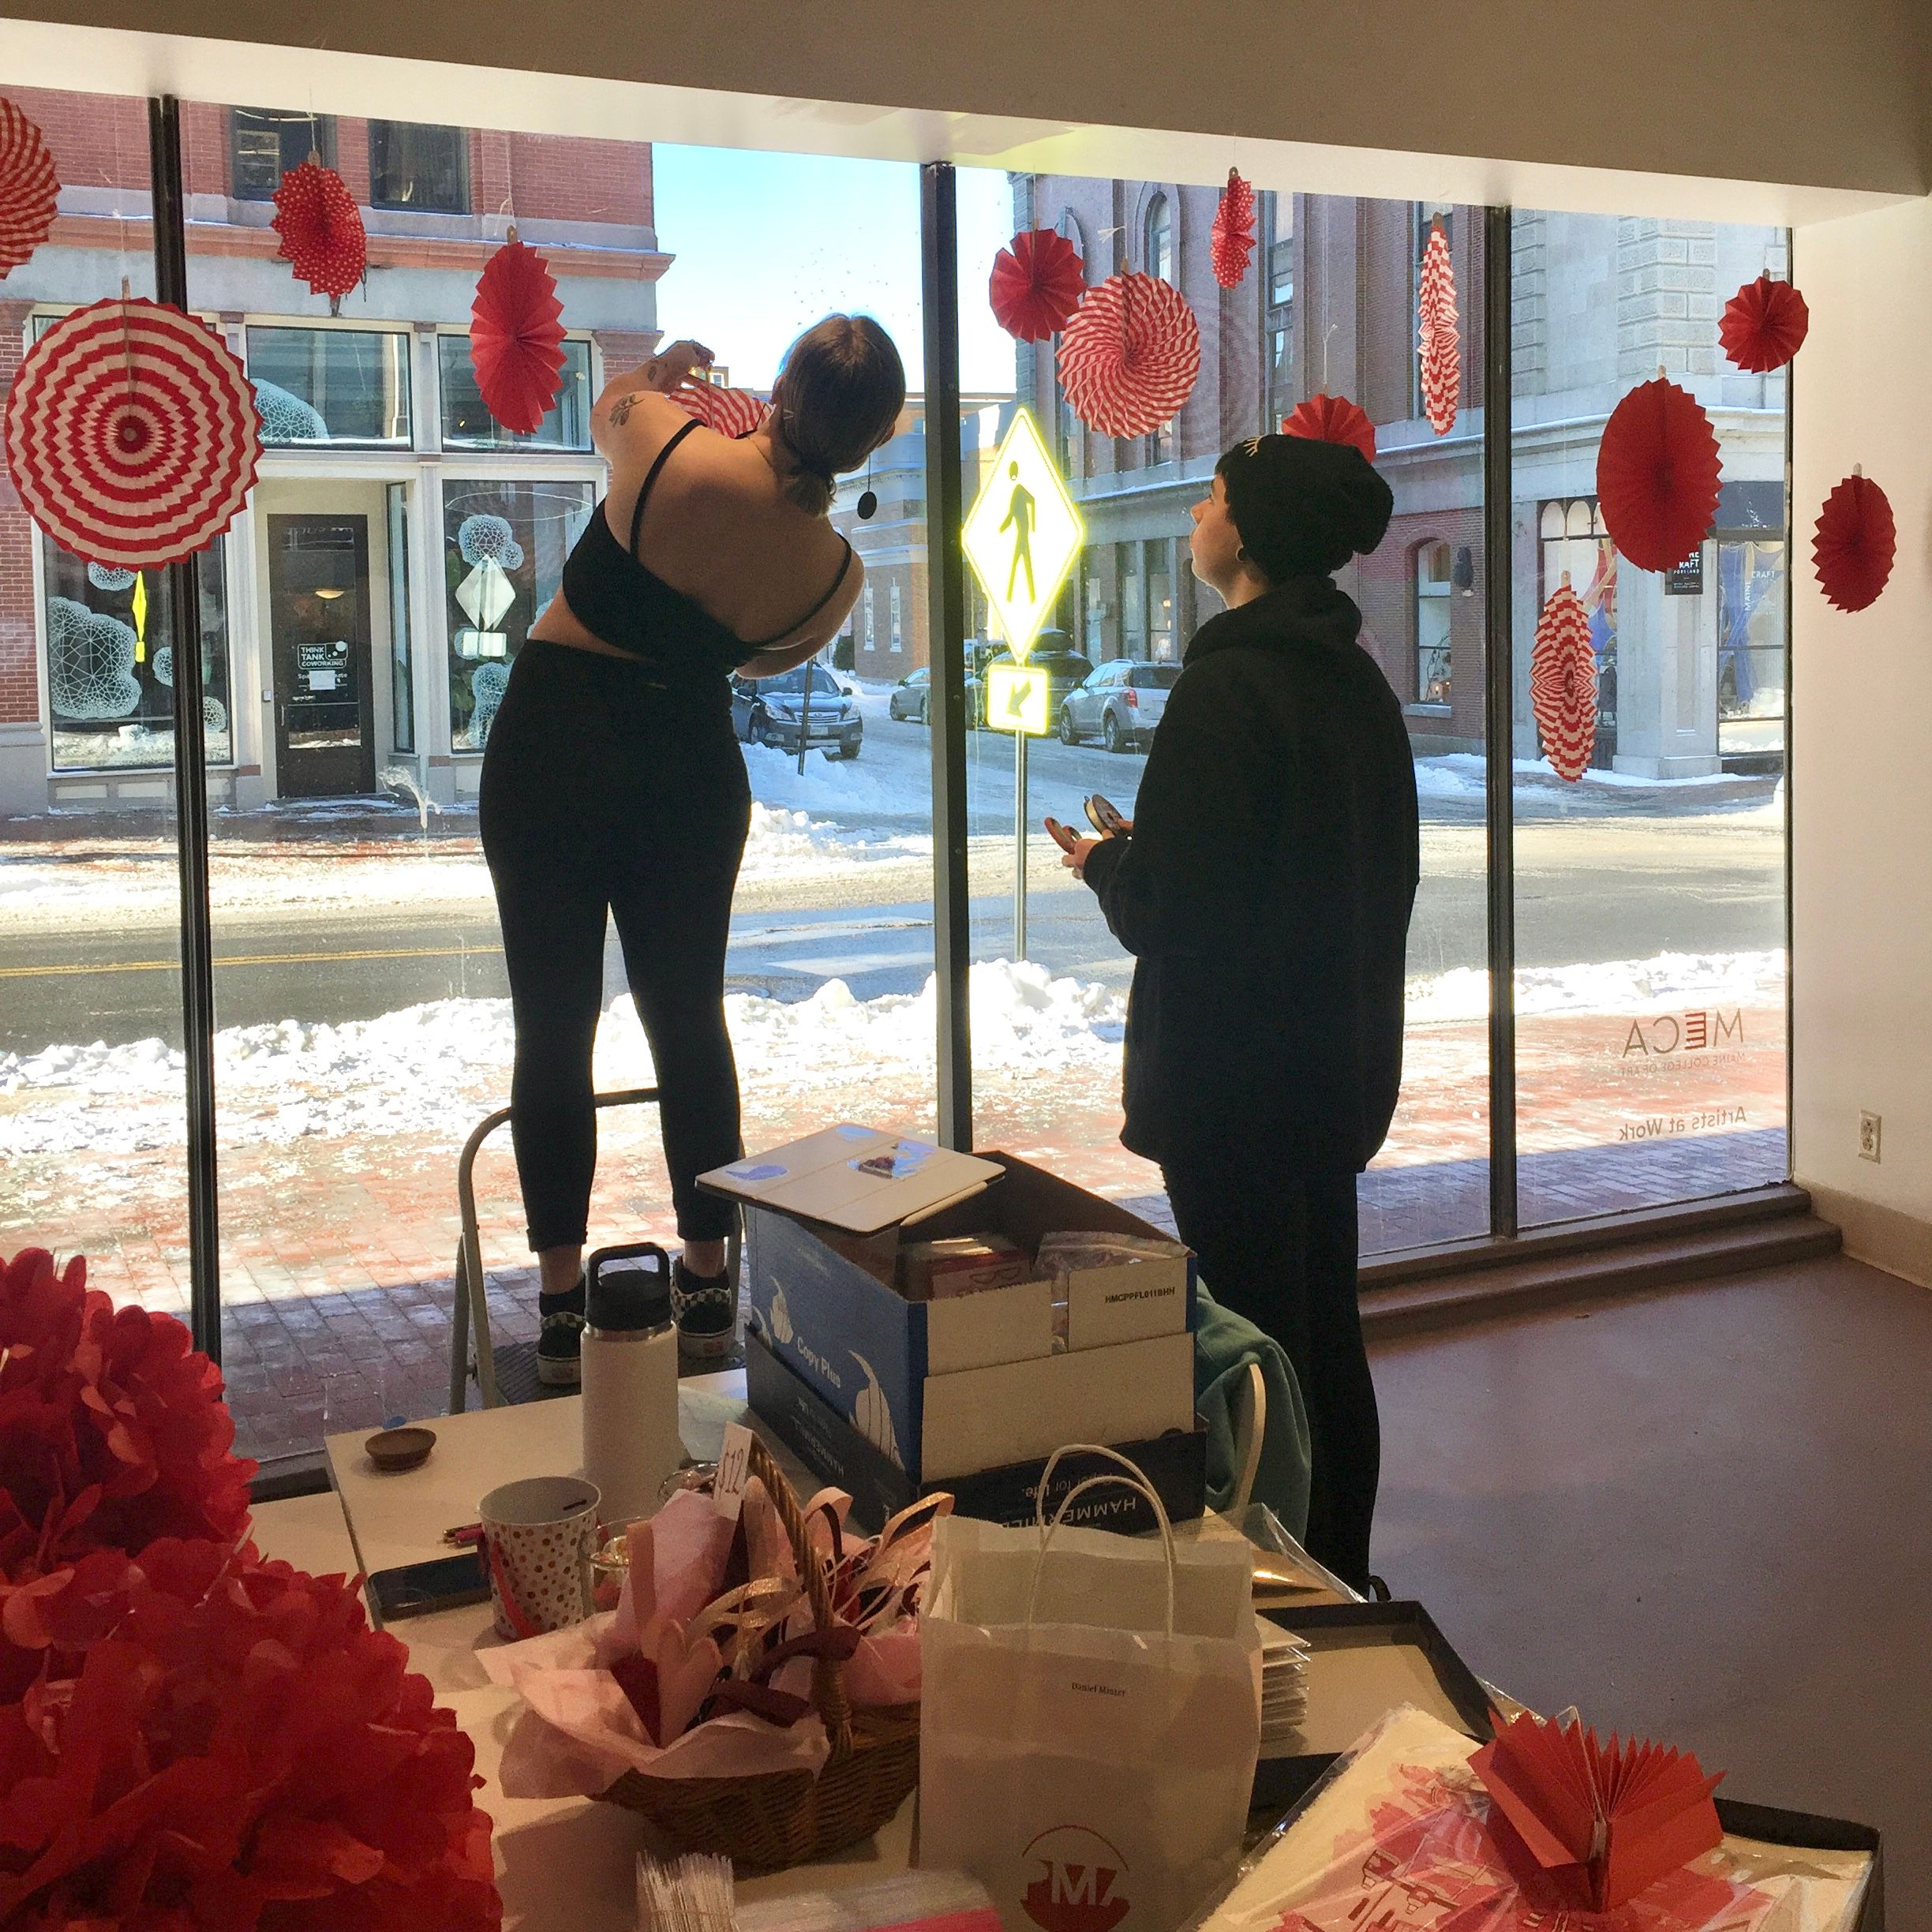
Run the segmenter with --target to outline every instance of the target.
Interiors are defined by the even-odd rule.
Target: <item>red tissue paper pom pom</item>
[[[1894,564],[1896,545],[1895,518],[1885,492],[1876,483],[1857,473],[1841,481],[1827,497],[1815,527],[1813,556],[1816,575],[1829,601],[1839,609],[1854,612],[1868,608],[1884,590]]]
[[[989,281],[989,300],[999,325],[1020,341],[1044,340],[1061,330],[1085,293],[1084,268],[1079,252],[1069,241],[1050,229],[1020,231],[996,255]]]
[[[1736,367],[1750,373],[1768,373],[1789,364],[1807,335],[1809,323],[1808,305],[1795,286],[1765,275],[1742,287],[1725,307],[1720,324],[1720,337],[1728,357]]]
[[[1578,781],[1593,754],[1597,716],[1597,681],[1596,661],[1586,611],[1566,578],[1545,605],[1537,627],[1532,656],[1531,691],[1533,711],[1546,755],[1556,774],[1571,784]]]
[[[25,262],[48,237],[55,217],[59,185],[54,163],[39,126],[9,100],[0,99],[0,278]]]
[[[1447,435],[1455,425],[1459,403],[1459,319],[1454,274],[1446,236],[1439,219],[1434,223],[1425,252],[1418,298],[1418,346],[1421,382],[1426,414],[1436,435]]]
[[[1282,433],[1317,440],[1354,445],[1372,462],[1376,455],[1376,428],[1363,409],[1347,398],[1323,394],[1306,399],[1281,423]]]
[[[751,434],[762,426],[769,408],[767,402],[755,395],[701,380],[693,380],[668,392],[670,399],[697,421],[734,440]]]
[[[1641,568],[1661,572],[1683,561],[1698,548],[1711,525],[1718,501],[1721,469],[1718,443],[1705,413],[1687,391],[1661,376],[1630,391],[1612,411],[1599,446],[1597,492],[1605,526],[1621,554]]]
[[[1216,280],[1223,288],[1234,288],[1244,279],[1255,245],[1255,197],[1252,185],[1232,169],[1218,205],[1211,230],[1211,262]]]
[[[490,1850],[491,1820],[474,1805],[474,1747],[392,1636],[369,1630],[358,1591],[339,1576],[316,1578],[219,1543],[160,1541],[125,1570],[101,1608],[106,1629],[66,1676],[45,1676],[0,1713],[0,1923],[36,1932],[89,1924],[158,1932],[192,1925],[227,1932],[485,1932],[501,1923]]]
[[[480,392],[493,418],[511,432],[528,434],[538,429],[560,390],[564,361],[562,306],[545,258],[520,242],[513,234],[492,257],[480,277],[473,305],[470,335],[472,359]]]
[[[367,238],[360,210],[341,176],[313,159],[285,173],[272,197],[277,212],[271,225],[280,238],[280,253],[298,278],[335,302],[356,287],[367,268]]]
[[[1080,419],[1099,433],[1118,437],[1151,433],[1170,421],[1185,403],[1199,376],[1201,354],[1199,327],[1190,304],[1171,284],[1142,273],[1116,274],[1088,293],[1064,330],[1059,358],[1062,386],[1069,404]]]

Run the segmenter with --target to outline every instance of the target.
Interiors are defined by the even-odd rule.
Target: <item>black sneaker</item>
[[[582,1333],[585,1325],[586,1284],[581,1275],[575,1286],[564,1295],[539,1294],[541,1327],[537,1347],[537,1369],[539,1380],[547,1386],[576,1387],[580,1383]]]
[[[681,1256],[674,1264],[671,1298],[682,1357],[695,1361],[714,1361],[729,1355],[735,1346],[736,1324],[736,1294],[729,1271],[712,1277],[698,1276],[688,1271]]]

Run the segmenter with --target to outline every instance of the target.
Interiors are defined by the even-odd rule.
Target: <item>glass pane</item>
[[[492,417],[477,385],[467,337],[445,334],[437,340],[441,379],[443,440],[447,447],[481,449],[540,447],[581,450],[590,449],[589,412],[591,402],[590,344],[579,339],[565,341],[562,389],[537,430],[526,434],[506,429]]]
[[[1518,324],[1515,419],[1517,981],[1521,1219],[1528,1225],[1656,1204],[1781,1181],[1787,1176],[1784,753],[1786,509],[1784,376],[1740,374],[1722,353],[1715,318],[1733,290],[1761,274],[1787,272],[1783,230],[1653,219],[1520,212],[1515,217]],[[1707,410],[1721,447],[1724,484],[1713,530],[1690,557],[1666,573],[1643,571],[1617,552],[1594,496],[1597,447],[1608,415],[1623,395],[1662,369]],[[1539,612],[1567,581],[1586,612],[1596,682],[1593,744],[1580,778],[1570,783],[1553,770],[1537,727],[1531,684]]]
[[[463,130],[443,126],[378,121],[368,124],[371,204],[374,208],[456,214],[469,212],[467,137]]]
[[[235,200],[271,200],[283,175],[316,154],[324,165],[333,167],[335,162],[334,118],[287,110],[238,107],[230,111],[229,192]]]
[[[388,489],[390,627],[391,638],[392,717],[395,749],[400,753],[415,750],[414,686],[410,594],[410,519],[407,485],[391,485]]]
[[[251,327],[247,331],[247,363],[262,414],[264,442],[284,445],[317,441],[406,447],[411,440],[408,337],[402,333]]]

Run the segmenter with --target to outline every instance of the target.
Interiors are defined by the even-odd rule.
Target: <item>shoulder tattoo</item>
[[[608,419],[612,427],[620,428],[624,425],[639,399],[636,394],[628,394],[616,399],[611,406],[608,411]]]

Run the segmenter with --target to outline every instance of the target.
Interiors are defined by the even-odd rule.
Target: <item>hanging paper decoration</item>
[[[737,439],[751,434],[761,427],[769,410],[768,402],[756,395],[701,380],[685,383],[669,393],[670,399],[698,422],[725,436]]]
[[[996,320],[1006,331],[1022,341],[1045,340],[1062,329],[1086,292],[1083,258],[1073,244],[1052,230],[1036,229],[1019,232],[995,257],[989,282],[989,300]]]
[[[1165,281],[1140,273],[1117,274],[1088,293],[1064,329],[1059,359],[1061,381],[1069,405],[1080,420],[1100,434],[1122,436],[1151,433],[1170,421],[1185,402],[1198,377],[1201,354],[1199,326],[1185,297]]]
[[[480,392],[493,418],[507,429],[526,435],[537,431],[560,391],[564,361],[562,305],[545,259],[519,242],[513,227],[504,245],[492,256],[479,279],[473,305],[470,338],[472,361]]]
[[[59,185],[53,160],[38,126],[11,101],[0,98],[0,279],[26,261],[49,235],[55,217]]]
[[[1829,601],[1841,610],[1855,612],[1869,607],[1885,588],[1895,560],[1896,541],[1895,519],[1889,500],[1879,485],[1856,470],[1837,485],[1826,500],[1816,525],[1813,550],[1815,573]]]
[[[1537,624],[1532,656],[1530,685],[1533,708],[1546,756],[1559,777],[1575,784],[1589,765],[1594,748],[1597,715],[1597,664],[1586,614],[1565,572],[1561,585],[1547,601]]]
[[[1445,234],[1439,218],[1433,223],[1423,263],[1418,301],[1418,346],[1425,413],[1436,435],[1447,435],[1455,425],[1459,403],[1460,362],[1459,319],[1453,268]]]
[[[1245,276],[1255,245],[1255,197],[1252,185],[1240,176],[1237,170],[1232,168],[1219,203],[1211,229],[1211,260],[1216,281],[1224,289],[1237,286]]]
[[[313,158],[284,174],[273,197],[276,212],[271,225],[280,238],[280,254],[289,261],[296,276],[317,294],[329,297],[333,313],[340,298],[356,288],[367,267],[367,239],[361,212],[342,177]]]
[[[1717,440],[1705,412],[1686,391],[1661,376],[1627,393],[1612,413],[1601,436],[1597,462],[1597,495],[1605,526],[1622,555],[1642,569],[1662,572],[1683,561],[1698,549],[1713,522],[1719,496],[1721,466]]]
[[[1764,275],[1741,288],[1725,307],[1720,324],[1720,337],[1728,357],[1736,367],[1750,373],[1768,373],[1790,363],[1808,332],[1809,310],[1803,297],[1793,286]]]
[[[137,574],[131,571],[91,562],[87,566],[86,574],[91,586],[108,593],[133,589],[137,582]]]
[[[1281,424],[1282,433],[1311,440],[1354,445],[1372,462],[1376,455],[1376,427],[1359,406],[1346,398],[1320,394],[1301,402]]]
[[[137,570],[170,564],[204,548],[231,522],[246,503],[260,455],[260,425],[253,391],[240,363],[211,330],[171,306],[126,297],[96,302],[61,318],[26,353],[7,400],[4,425],[7,464],[24,507],[40,529],[77,556]]]

